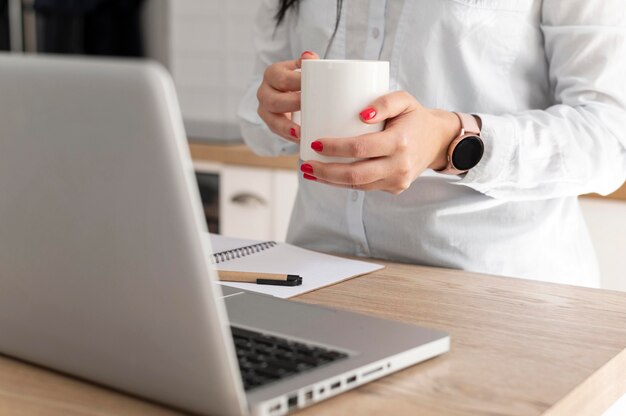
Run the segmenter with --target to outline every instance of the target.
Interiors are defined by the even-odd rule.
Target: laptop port
[[[364,378],[381,371],[385,368],[381,366],[369,370],[363,373],[362,376]]]
[[[269,413],[273,413],[277,412],[282,408],[281,403],[277,403],[275,404],[269,408]]]
[[[350,377],[346,380],[347,385],[348,384],[350,384],[355,382],[357,378],[356,375],[354,375]]]
[[[320,387],[322,388],[319,388],[318,393],[320,395],[324,394],[326,390],[324,387]]]
[[[297,394],[295,395],[293,395],[288,398],[288,409],[290,409],[296,407],[298,403],[298,398]]]
[[[306,391],[304,396],[305,402],[309,402],[312,401],[313,397],[313,391],[311,390],[307,391]]]
[[[332,384],[331,383],[330,389],[332,390],[336,389],[340,387],[341,383],[342,382],[338,381],[336,382]]]

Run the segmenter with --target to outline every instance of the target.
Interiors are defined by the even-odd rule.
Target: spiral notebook
[[[299,274],[303,279],[303,285],[291,287],[261,285],[250,283],[220,282],[221,284],[284,298],[288,298],[340,282],[358,276],[382,269],[383,265],[357,260],[348,259],[301,248],[293,245],[271,241],[265,241],[231,238],[216,234],[208,234],[212,250],[211,260],[217,270],[268,273]]]

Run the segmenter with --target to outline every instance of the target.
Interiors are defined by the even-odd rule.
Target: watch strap
[[[459,137],[466,135],[475,135],[480,137],[481,130],[475,117],[470,114],[462,113],[454,112],[461,121],[461,132]]]

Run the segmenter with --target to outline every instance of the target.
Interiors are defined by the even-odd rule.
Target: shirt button
[[[377,40],[380,35],[380,29],[376,27],[372,29],[372,37]]]
[[[358,200],[359,196],[358,192],[357,191],[353,191],[352,196],[352,201],[356,202]]]

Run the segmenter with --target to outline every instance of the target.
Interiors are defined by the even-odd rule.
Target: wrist
[[[438,121],[438,134],[435,134],[436,148],[436,156],[428,168],[435,170],[440,170],[445,168],[448,163],[448,149],[453,140],[454,140],[459,136],[462,127],[460,120],[456,114],[443,110],[431,110],[433,114]]]

